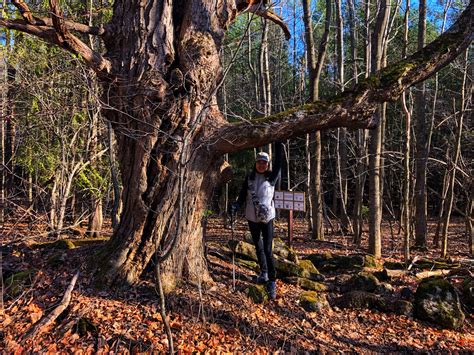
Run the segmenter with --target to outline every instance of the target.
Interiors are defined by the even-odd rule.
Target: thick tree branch
[[[110,72],[112,64],[98,53],[94,51],[78,38],[70,33],[63,19],[57,0],[49,0],[52,13],[52,22],[56,31],[55,35],[61,47],[77,55],[80,55],[86,63],[98,72]]]
[[[34,24],[34,19],[32,13],[29,8],[27,4],[22,0],[12,0],[12,4],[19,10],[20,14],[25,21],[29,24]]]
[[[53,23],[52,19],[48,18],[40,18],[33,16],[33,14],[26,3],[22,0],[12,0],[12,4],[19,10],[21,16],[26,23],[31,25],[53,27]],[[105,34],[105,30],[103,26],[95,27],[97,26],[89,26],[84,24],[78,23],[71,21],[65,20],[64,24],[67,29],[85,34],[96,35],[101,36]],[[13,23],[18,20],[12,20]]]
[[[373,114],[378,104],[396,100],[409,87],[428,78],[452,61],[471,44],[473,37],[472,19],[474,18],[473,4],[472,0],[454,25],[447,31],[430,44],[406,59],[391,65],[375,73],[357,85],[354,89],[327,101],[319,101],[301,106],[278,114],[245,122],[230,123],[217,129],[209,138],[207,142],[209,149],[218,154],[222,154],[259,146],[275,141],[296,137],[317,130],[337,127],[360,128],[374,128],[379,124],[373,120]]]
[[[28,25],[32,25],[40,28],[46,30],[50,29],[53,30],[53,21],[49,18],[33,18],[33,21],[31,23],[24,20],[13,19],[13,20],[8,19],[0,18],[0,26],[10,29],[17,30],[28,33],[31,33],[23,29]],[[66,29],[74,31],[85,34],[101,36],[105,34],[105,28],[101,26],[99,27],[94,26],[90,26],[70,21],[63,21]]]
[[[237,11],[240,13],[249,12],[271,21],[280,26],[284,33],[287,40],[291,39],[291,34],[286,24],[282,18],[266,7],[268,0],[252,0],[254,1],[246,0],[237,0],[236,5]]]
[[[27,5],[22,1],[14,1],[14,5],[18,8],[24,20],[13,20],[0,18],[0,26],[6,28],[23,32],[36,36],[43,39],[48,42],[59,46],[82,58],[88,65],[99,73],[109,73],[111,69],[111,62],[98,53],[94,51],[78,38],[70,33],[70,29],[85,33],[98,34],[103,34],[104,30],[83,25],[68,21],[64,21],[61,17],[59,7],[56,0],[50,0],[51,7],[53,15],[53,19],[38,19],[34,18]]]
[[[288,28],[288,27],[282,18],[270,10],[259,5],[254,5],[249,7],[246,11],[249,12],[254,13],[254,14],[271,21],[280,26],[284,33],[287,40],[291,39],[291,34]]]

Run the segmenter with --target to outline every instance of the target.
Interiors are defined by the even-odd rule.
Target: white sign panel
[[[285,192],[283,193],[284,197],[284,200],[287,201],[293,201],[293,192]]]
[[[278,200],[282,200],[284,199],[283,192],[281,191],[275,191],[275,198],[273,199]]]
[[[297,211],[302,211],[306,210],[304,208],[304,202],[294,202],[294,204],[293,209]]]
[[[274,200],[275,208],[299,211],[305,211],[305,196],[304,192],[280,191],[275,191]]]
[[[294,201],[303,202],[304,202],[304,193],[302,192],[294,192]]]

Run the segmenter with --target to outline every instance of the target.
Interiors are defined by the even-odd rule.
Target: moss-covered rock
[[[293,285],[298,286],[299,280],[299,278],[295,276],[289,276],[291,277],[287,277],[281,278],[282,281],[288,284],[289,284]]]
[[[411,302],[403,300],[397,300],[389,304],[389,311],[393,312],[393,313],[401,315],[410,316],[413,314],[413,305]]]
[[[321,292],[327,291],[327,286],[321,283],[304,278],[298,278],[298,285],[302,288],[306,290],[316,291]]]
[[[330,252],[326,252],[321,254],[319,253],[310,254],[304,257],[305,260],[310,260],[316,268],[320,268],[324,265],[329,263],[334,257]]]
[[[298,286],[306,290],[317,291],[322,292],[327,291],[327,287],[325,284],[312,280],[305,278],[294,276],[282,278],[283,282],[293,285]]]
[[[311,254],[305,257],[305,259],[310,260],[315,266],[317,268],[323,271],[355,270],[360,270],[366,267],[372,268],[377,266],[376,260],[373,256],[369,255],[358,254],[350,255],[333,255],[329,253],[322,254]]]
[[[300,295],[299,300],[300,304],[302,308],[309,312],[317,312],[329,308],[329,304],[325,295],[325,294],[320,293],[313,291],[305,291]]]
[[[309,279],[315,281],[320,281],[324,280],[324,276],[320,274],[311,262],[307,261],[301,261],[297,264],[281,257],[277,255],[274,256],[275,267],[277,271],[277,277],[283,279],[291,277],[300,277]]]
[[[465,316],[461,309],[461,306],[458,295],[453,285],[446,280],[440,277],[431,277],[421,281],[415,293],[414,308],[414,313],[417,318],[431,322],[450,329],[457,329],[462,326]]]
[[[240,266],[251,270],[256,271],[259,269],[257,262],[249,260],[239,259],[238,258],[234,261]]]
[[[301,268],[299,276],[301,276],[300,277],[315,281],[323,281],[325,278],[317,269],[314,265],[310,260],[302,260],[297,263],[297,265]]]
[[[239,256],[240,258],[248,260],[258,261],[254,245],[246,242],[244,241],[239,241],[231,240],[228,244],[231,250],[233,250],[235,254]]]
[[[269,298],[269,296],[265,285],[250,285],[247,290],[247,295],[251,298],[253,302],[258,304],[266,302]]]
[[[357,291],[355,290],[370,292],[374,292],[380,284],[379,280],[371,273],[367,272],[361,272],[351,277],[348,282],[344,285],[344,289],[348,290]]]
[[[76,247],[72,241],[68,239],[60,239],[62,240],[57,240],[53,242],[48,242],[36,243],[32,245],[32,248],[45,249],[57,249],[64,250],[73,249]]]
[[[17,272],[10,275],[5,281],[4,288],[5,286],[5,294],[10,297],[14,297],[18,295],[22,292],[24,288],[30,285],[35,274],[36,274],[36,270],[22,270],[24,271]]]
[[[464,280],[464,281],[462,285],[462,291],[464,300],[466,304],[466,305],[470,310],[472,313],[474,310],[474,279],[470,277],[469,277]]]
[[[277,271],[277,276],[281,278],[288,277],[297,276],[295,277],[300,277],[303,271],[303,270],[300,266],[295,263],[288,260],[282,258],[278,256],[274,256],[275,267]]]
[[[109,240],[109,238],[102,237],[100,238],[87,238],[75,239],[69,240],[77,247],[79,247],[92,245],[101,244]]]
[[[371,293],[363,291],[351,291],[344,294],[340,297],[335,300],[335,304],[340,308],[366,309],[376,310],[384,312],[387,310],[386,302],[381,296]]]
[[[389,295],[393,293],[394,291],[393,287],[391,284],[387,283],[381,283],[379,284],[378,284],[373,292],[377,294],[384,295]]]
[[[282,257],[283,258],[296,263],[299,261],[296,253],[293,249],[289,248],[285,242],[280,238],[275,238],[273,241],[273,251],[274,255],[278,255]]]

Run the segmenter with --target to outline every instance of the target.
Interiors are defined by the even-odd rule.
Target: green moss
[[[391,84],[399,80],[399,78],[406,74],[409,71],[415,67],[415,64],[409,61],[400,61],[400,62],[392,65],[380,71],[380,83],[383,87]]]
[[[314,291],[305,291],[300,295],[299,300],[301,307],[307,311],[310,312],[320,311],[325,308],[329,307],[325,294],[321,294]]]
[[[357,290],[371,292],[375,291],[375,290],[380,283],[378,279],[371,273],[366,272],[362,272],[356,275],[355,275],[348,281],[347,288],[351,290]]]
[[[305,274],[313,273],[315,274],[319,274],[319,272],[318,270],[310,260],[302,260],[297,263],[302,269],[302,271],[303,275],[299,275],[305,277],[306,277]]]
[[[256,261],[258,260],[257,257],[254,245],[243,241],[232,241],[232,240],[228,242],[229,247],[240,257],[247,260]]]
[[[303,272],[301,267],[294,263],[276,256],[274,257],[275,267],[279,276],[284,277],[296,276],[300,277]]]
[[[362,80],[358,83],[358,88],[362,90],[367,90],[376,89],[380,84],[380,80],[377,74],[371,74],[370,76]]]
[[[69,240],[75,245],[73,246],[79,247],[91,245],[100,244],[109,240],[109,238],[104,238],[87,238],[77,239]]]
[[[36,243],[32,245],[33,248],[46,249],[66,249],[64,250],[70,249],[74,249],[75,247],[74,243],[71,240],[67,239],[61,239],[63,240],[59,240],[52,242]]]
[[[252,285],[247,289],[247,293],[250,298],[251,298],[253,302],[258,304],[266,302],[269,298],[265,285]]]
[[[14,297],[20,294],[27,285],[30,285],[33,278],[36,273],[36,270],[24,270],[11,275],[5,280],[5,291],[6,295],[10,297]]]
[[[431,277],[423,280],[419,285],[415,294],[415,299],[414,306],[415,316],[420,319],[432,322],[446,328],[453,329],[457,329],[462,326],[465,316],[461,309],[459,298],[455,289],[448,281],[440,277]]]
[[[299,278],[298,281],[298,285],[302,288],[306,290],[316,291],[321,292],[327,291],[327,286],[321,283],[317,282],[304,278]]]
[[[235,260],[238,265],[255,271],[259,269],[258,263],[254,261],[239,259],[237,259]]]
[[[365,267],[374,268],[378,266],[377,259],[372,255],[365,255],[364,258],[363,263],[363,267]]]

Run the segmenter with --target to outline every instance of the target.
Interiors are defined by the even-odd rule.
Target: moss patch
[[[4,288],[5,286],[5,292],[8,297],[14,297],[18,295],[22,292],[24,288],[30,285],[35,274],[36,274],[36,270],[24,270],[13,274],[8,277],[5,281]]]
[[[301,307],[305,310],[309,312],[314,312],[321,311],[324,309],[329,307],[329,304],[324,294],[318,293],[314,291],[305,291],[300,295],[299,300]]]
[[[357,290],[362,291],[371,292],[375,291],[380,284],[379,280],[371,273],[366,272],[362,272],[358,274],[351,277],[345,286],[347,290]]]
[[[252,285],[247,289],[247,293],[254,303],[260,304],[266,302],[269,298],[265,285]]]

